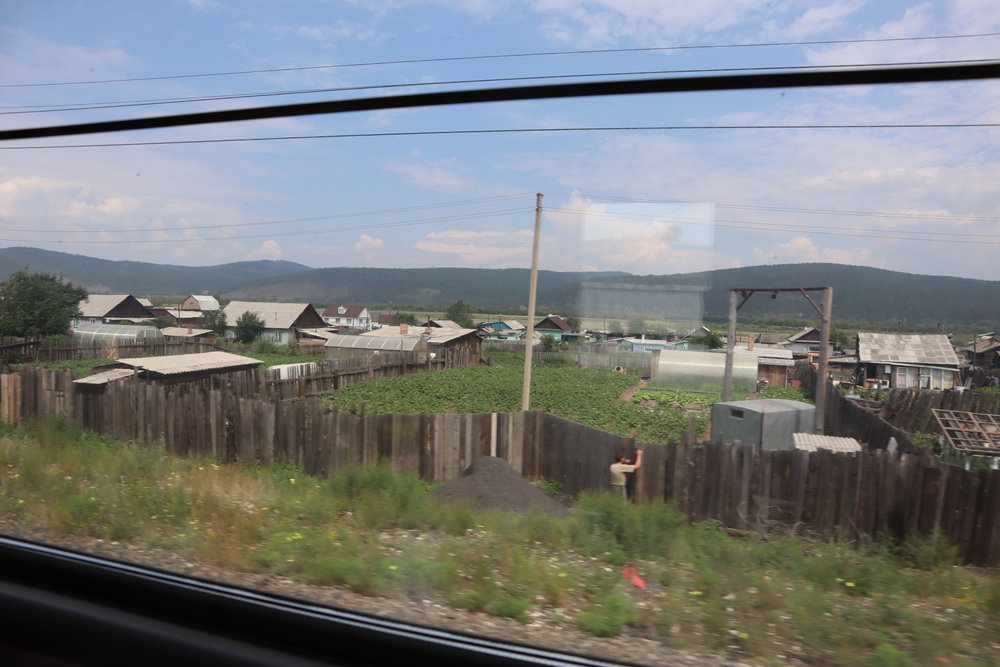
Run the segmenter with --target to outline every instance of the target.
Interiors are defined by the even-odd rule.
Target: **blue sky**
[[[534,192],[545,194],[540,265],[551,270],[610,270],[661,274],[771,263],[827,261],[930,274],[1000,280],[1000,128],[866,129],[610,131],[331,138],[167,145],[5,150],[0,161],[0,246],[31,246],[104,258],[200,266],[250,259],[287,259],[315,267],[527,267],[530,263]],[[456,80],[689,69],[826,65],[997,58],[1000,37],[765,47],[685,49],[456,60],[356,66],[360,63],[541,52],[969,35],[1000,31],[1000,16],[991,0],[925,2],[780,0],[775,2],[618,0],[455,1],[377,0],[275,2],[194,0],[127,2],[0,0],[0,128],[14,128],[274,104],[506,84],[447,84]],[[525,102],[309,117],[10,143],[14,146],[226,139],[483,129],[679,125],[1000,123],[1000,81],[952,84],[643,96]],[[211,101],[204,97],[384,85],[392,87]],[[194,98],[199,101],[70,111],[68,107]],[[284,71],[216,76],[154,78],[288,68]]]

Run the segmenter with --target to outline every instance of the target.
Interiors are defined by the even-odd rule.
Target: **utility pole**
[[[526,411],[530,409],[530,395],[533,349],[534,324],[536,303],[537,273],[543,193],[536,193],[536,203],[531,267],[529,287],[528,318],[525,337],[524,356],[524,367],[522,393],[521,410]]]
[[[817,382],[814,395],[816,408],[815,419],[815,430],[817,434],[823,434],[829,380],[828,375],[828,366],[832,312],[833,287],[781,288],[730,288],[730,300],[727,347],[723,386],[723,401],[730,401],[733,382],[733,361],[737,312],[755,292],[771,293],[771,299],[776,298],[779,292],[799,292],[810,304],[820,316],[822,321],[820,347],[817,372]],[[822,304],[817,304],[808,292],[822,292],[824,296]],[[736,303],[741,295],[742,301]]]
[[[724,373],[723,393],[722,398],[723,402],[727,402],[731,400],[733,384],[733,368],[735,348],[736,324],[737,312],[738,308],[737,303],[737,294],[735,290],[730,290],[729,301],[729,311],[727,335],[727,343]]]

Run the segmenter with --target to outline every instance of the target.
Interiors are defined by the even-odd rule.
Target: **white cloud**
[[[354,247],[355,252],[362,255],[366,263],[371,263],[377,257],[377,252],[383,245],[383,239],[373,237],[367,234],[362,234]]]
[[[863,266],[885,266],[884,260],[873,258],[871,248],[862,246],[846,249],[829,248],[821,249],[810,239],[804,236],[798,236],[784,243],[776,244],[768,248],[754,247],[753,252],[753,261],[757,264],[771,264],[827,262]]]
[[[270,260],[277,260],[283,257],[283,252],[280,244],[274,240],[268,240],[255,249],[251,251],[247,254],[247,258],[253,260],[265,259]]]
[[[425,252],[450,255],[463,262],[476,263],[489,263],[494,265],[499,260],[504,259],[517,261],[509,262],[504,266],[526,266],[526,260],[530,260],[530,248],[481,246],[472,244],[457,244],[429,241],[419,241],[413,244],[414,248]]]
[[[858,11],[866,4],[865,0],[839,0],[829,4],[812,7],[796,18],[787,29],[786,33],[790,38],[802,39],[837,28],[842,27],[850,16]]]

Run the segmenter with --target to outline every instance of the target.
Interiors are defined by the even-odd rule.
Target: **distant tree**
[[[714,332],[709,331],[701,334],[690,336],[688,340],[689,345],[704,347],[708,349],[718,349],[724,347],[725,345],[720,335]]]
[[[541,346],[543,351],[548,352],[557,351],[558,344],[554,336],[546,334],[541,337]]]
[[[241,343],[248,344],[256,340],[264,330],[265,326],[264,322],[260,316],[251,311],[245,311],[237,320],[235,326],[235,338]]]
[[[612,336],[622,336],[624,332],[624,328],[622,322],[617,320],[613,320],[608,323],[608,334]]]
[[[159,329],[162,329],[166,327],[172,326],[174,322],[173,318],[166,315],[159,315],[152,319],[152,325]]]
[[[575,316],[567,316],[564,320],[573,332],[578,332],[581,328],[581,321],[579,317]]]
[[[854,336],[841,329],[831,329],[830,336],[831,340],[836,348],[842,350],[845,348],[854,348]]]
[[[646,329],[645,320],[639,316],[631,316],[628,320],[626,333],[635,334],[644,334]]]
[[[461,299],[459,299],[448,308],[445,319],[451,320],[463,327],[468,328],[473,328],[474,324],[471,317],[473,310],[472,306],[466,303]]]
[[[403,312],[397,312],[393,316],[393,324],[397,326],[402,324],[415,325],[417,324],[417,319],[413,313]]]
[[[201,327],[211,330],[216,336],[221,337],[225,336],[226,320],[226,315],[224,311],[219,310],[207,311],[203,313],[201,321]]]
[[[78,303],[88,295],[85,289],[63,281],[57,276],[39,273],[28,273],[25,269],[14,273],[8,280],[0,282],[0,335],[23,337],[58,335],[66,333],[72,319],[78,312]]]

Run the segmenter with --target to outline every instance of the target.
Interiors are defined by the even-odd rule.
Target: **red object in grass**
[[[635,567],[622,567],[622,577],[637,587],[643,589],[647,586],[645,580],[640,577],[638,571]]]

